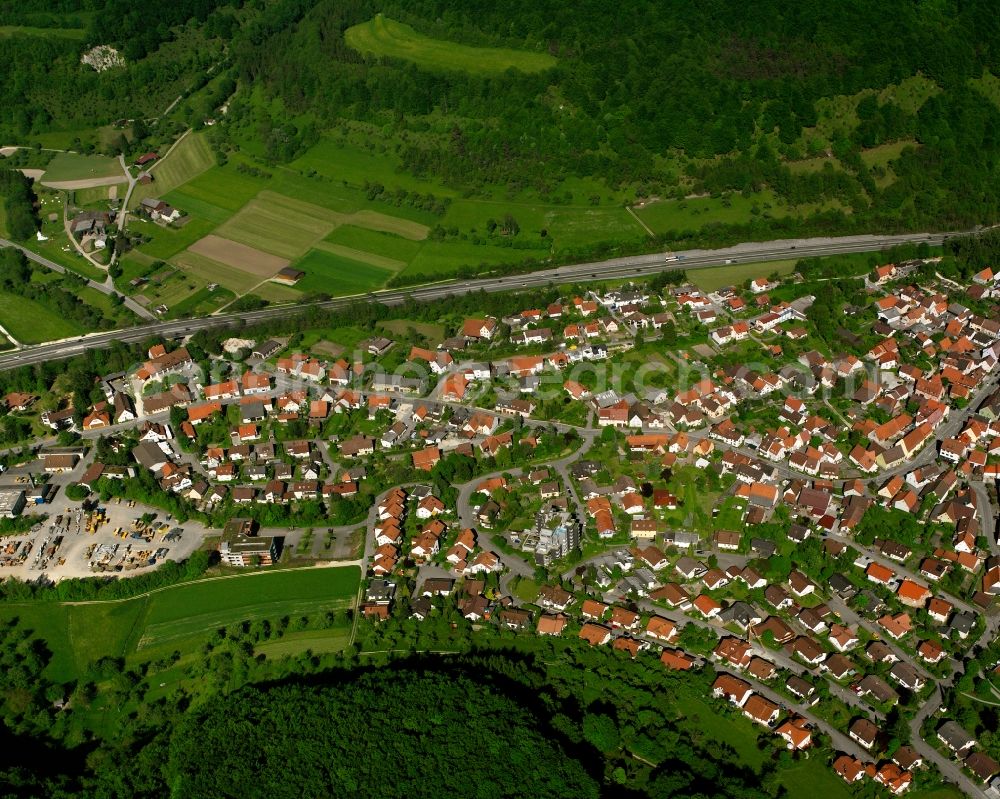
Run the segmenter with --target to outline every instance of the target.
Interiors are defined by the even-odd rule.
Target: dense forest
[[[1000,65],[995,4],[985,0],[963,3],[806,3],[640,2],[610,11],[600,2],[445,3],[438,0],[399,0],[375,8],[364,0],[306,2],[275,3],[273,33],[239,48],[235,61],[241,81],[264,87],[291,112],[311,121],[297,128],[244,98],[234,105],[234,127],[242,114],[252,120],[250,128],[276,142],[269,152],[280,158],[309,143],[318,129],[345,118],[389,122],[388,130],[404,139],[399,151],[408,170],[465,185],[497,184],[546,190],[566,176],[598,176],[613,185],[638,183],[658,192],[671,192],[683,177],[703,192],[749,191],[767,187],[794,203],[838,200],[852,215],[834,220],[841,228],[863,221],[891,227],[937,223],[951,226],[997,216],[1000,112],[970,81]],[[499,44],[555,54],[557,66],[532,76],[510,71],[496,78],[452,72],[430,73],[411,64],[362,56],[347,47],[341,32],[379,10],[430,35],[475,44]],[[789,170],[785,161],[822,154],[828,145],[810,134],[818,120],[819,100],[881,89],[919,73],[939,89],[916,109],[872,93],[857,103],[856,122],[845,117],[828,144],[844,168],[803,174]],[[859,155],[863,148],[892,141],[913,141],[894,165],[897,180],[881,186]]]
[[[272,163],[292,160],[327,130],[349,121],[370,124],[407,170],[473,192],[500,186],[513,193],[526,187],[553,198],[564,178],[595,178],[645,197],[769,190],[792,206],[816,205],[806,224],[766,218],[738,228],[717,226],[719,238],[758,237],[760,229],[783,233],[966,227],[1000,215],[1000,117],[993,76],[1000,74],[1000,24],[992,0],[869,3],[763,2],[644,0],[611,10],[597,0],[568,4],[553,0],[518,0],[500,5],[478,0],[458,4],[435,0],[288,0],[232,2],[185,0],[159,10],[152,25],[144,7],[119,0],[29,0],[18,3],[0,2],[4,18],[24,25],[79,24],[83,39],[18,36],[0,38],[0,71],[14,77],[0,85],[0,104],[14,111],[0,122],[4,138],[156,114],[176,95],[204,85],[210,73],[220,77],[189,100],[191,114],[208,111],[235,90],[226,119],[212,131],[219,149],[249,147]],[[343,31],[382,12],[426,35],[470,45],[500,45],[554,56],[555,67],[532,75],[513,70],[494,76],[422,69],[412,63],[363,55],[347,46]],[[99,74],[78,62],[81,50],[99,42],[121,47],[128,64]],[[890,171],[862,157],[868,148],[899,142]],[[917,98],[887,90],[917,76],[927,86]],[[792,169],[790,163],[816,157],[828,160],[823,169]],[[683,244],[692,232],[677,229],[667,238]]]
[[[590,650],[578,641],[560,642],[530,639],[539,652],[528,654],[492,630],[483,634],[484,647],[445,657],[360,658],[348,652],[321,659],[307,654],[278,664],[253,655],[254,632],[249,623],[220,633],[187,668],[192,674],[205,673],[200,692],[150,701],[141,699],[167,663],[126,670],[114,659],[93,663],[87,677],[110,687],[119,702],[139,703],[115,733],[78,751],[56,752],[42,736],[20,738],[17,758],[0,757],[0,795],[7,797],[99,797],[106,799],[341,796],[376,797],[599,797],[665,799],[676,796],[755,799],[785,795],[776,778],[776,766],[789,758],[776,751],[760,773],[740,766],[727,746],[690,733],[668,707],[666,696],[703,696],[711,674],[670,675],[653,656],[628,663],[609,650]],[[50,657],[42,644],[10,624],[0,630],[0,660],[11,669],[2,682],[8,692],[22,691],[20,727],[40,730],[55,724],[44,698],[60,694],[58,687],[32,677]],[[95,684],[75,689],[72,700],[83,709],[95,700]],[[234,672],[247,675],[251,682],[243,687],[224,689]]]

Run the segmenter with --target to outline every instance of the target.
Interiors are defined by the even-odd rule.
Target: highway
[[[523,274],[445,282],[404,289],[389,290],[313,303],[292,306],[296,312],[315,307],[325,310],[336,310],[367,299],[389,305],[402,304],[408,297],[420,301],[431,301],[479,291],[490,293],[536,288],[551,284],[651,276],[663,271],[701,269],[733,263],[759,262],[877,251],[901,244],[925,242],[934,247],[948,238],[965,232],[921,233],[880,236],[871,235],[750,242],[719,249],[671,252],[669,262],[664,253],[631,256],[598,262],[569,265]],[[283,305],[252,311],[153,323],[22,348],[0,356],[0,370],[71,357],[91,349],[108,347],[112,341],[137,342],[152,337],[175,339],[201,330],[244,322],[248,324],[290,316],[291,306]],[[0,239],[0,247],[11,244]]]

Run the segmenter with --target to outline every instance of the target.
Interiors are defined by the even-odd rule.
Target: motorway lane
[[[751,262],[875,251],[900,244],[925,242],[934,245],[957,233],[934,234],[919,233],[894,236],[859,236],[746,243],[715,250],[693,250],[675,253],[679,260],[667,262],[663,253],[625,257],[599,262],[564,266],[522,275],[454,281],[409,289],[391,290],[295,306],[297,310],[316,307],[326,310],[337,310],[367,298],[388,305],[400,304],[410,298],[426,301],[479,291],[490,293],[595,279],[622,279],[652,275],[663,271],[696,269],[723,265],[727,262]],[[0,357],[0,370],[74,356],[90,349],[108,347],[112,341],[137,342],[150,337],[177,338],[202,330],[242,322],[246,324],[289,316],[290,306],[276,306],[260,310],[150,324],[23,348]],[[42,258],[44,264],[62,270],[59,266]],[[0,240],[1,247],[12,243]]]

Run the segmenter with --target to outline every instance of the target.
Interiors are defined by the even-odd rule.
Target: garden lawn
[[[814,796],[821,796],[825,799],[850,799],[853,795],[841,778],[839,778],[829,766],[819,760],[814,759],[801,761],[777,770],[778,781],[787,789],[789,797]]]
[[[669,706],[679,717],[679,723],[690,730],[692,739],[700,738],[703,745],[711,750],[717,741],[732,747],[744,764],[755,770],[759,770],[766,756],[757,746],[758,729],[751,721],[741,718],[736,719],[721,715],[718,709],[699,697],[680,695]]]
[[[446,331],[444,325],[433,323],[412,321],[407,319],[398,319],[380,323],[387,330],[398,335],[405,335],[411,327],[413,329],[430,341],[434,343],[439,343],[444,339]]]

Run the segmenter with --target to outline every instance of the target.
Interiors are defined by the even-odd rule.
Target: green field
[[[445,337],[446,333],[446,329],[444,325],[432,323],[415,321],[407,319],[397,319],[380,323],[382,327],[391,333],[399,335],[405,335],[409,329],[413,329],[434,344],[440,343]]]
[[[204,133],[190,133],[182,139],[159,161],[154,163],[149,171],[155,180],[148,185],[136,184],[130,199],[129,208],[136,208],[143,199],[150,197],[161,197],[176,188],[204,173],[215,164],[215,158]],[[182,211],[190,212],[190,209],[178,204]]]
[[[360,294],[382,287],[387,279],[392,276],[392,272],[374,265],[351,259],[323,250],[313,249],[294,266],[306,272],[306,276],[296,284],[296,288],[305,292],[324,292],[334,296]]]
[[[462,199],[452,202],[441,224],[485,235],[489,218],[500,222],[509,213],[521,228],[516,240],[536,243],[539,248],[558,250],[601,241],[633,241],[645,238],[649,235],[636,220],[621,206],[595,207],[580,205],[556,205],[539,202]]]
[[[141,252],[156,259],[166,260],[185,249],[195,242],[212,232],[214,225],[209,221],[193,217],[181,228],[165,228],[141,217],[130,217],[130,232],[139,233],[150,238],[150,242],[140,245]]]
[[[124,182],[124,175],[120,163],[117,158],[95,155],[83,155],[75,153],[58,153],[48,165],[42,179],[45,183],[75,181],[98,178],[121,177]]]
[[[655,232],[662,233],[671,230],[695,230],[710,222],[718,222],[730,224],[742,224],[750,221],[755,217],[754,208],[759,212],[770,206],[777,206],[779,202],[773,193],[767,191],[748,197],[734,194],[719,198],[705,197],[676,200],[663,200],[650,202],[642,207],[634,207],[635,214]]]
[[[418,242],[394,235],[345,224],[338,227],[324,239],[324,241],[361,251],[376,253],[382,256],[405,262],[411,261],[419,252],[422,245]]]
[[[344,35],[349,46],[363,53],[406,60],[430,70],[450,70],[489,75],[502,73],[509,69],[531,72],[543,71],[555,65],[556,59],[549,55],[503,48],[472,47],[431,38],[419,33],[409,26],[379,15],[368,22],[349,28]]]
[[[266,642],[255,647],[255,653],[264,655],[270,659],[285,657],[294,657],[308,651],[315,655],[320,655],[340,651],[346,647],[350,639],[350,629],[340,628],[286,633],[280,640]]]
[[[778,770],[778,779],[788,792],[788,797],[813,796],[821,796],[825,799],[850,799],[853,795],[842,779],[837,776],[831,768],[815,761],[801,761]]]
[[[164,195],[164,199],[188,210],[182,198],[192,199],[207,204],[216,209],[222,209],[232,213],[238,210],[255,196],[267,183],[260,179],[240,174],[231,167],[217,167],[209,169],[183,185],[182,189]]]
[[[217,282],[238,293],[245,293],[261,282],[265,278],[232,267],[200,254],[186,250],[172,258],[171,262],[179,267],[185,272],[206,283]]]
[[[998,107],[1000,107],[1000,78],[994,75],[989,70],[985,70],[981,78],[969,80],[971,84],[980,91]]]
[[[314,248],[320,250],[352,260],[358,261],[390,271],[396,272],[406,267],[406,262],[397,260],[386,256],[324,241],[318,241]]]
[[[45,38],[61,38],[81,40],[86,36],[86,31],[81,28],[45,28],[26,26],[5,25],[0,27],[0,38],[16,36],[29,36]]]
[[[392,149],[367,147],[362,142],[344,141],[324,137],[297,159],[291,163],[291,167],[307,173],[311,172],[361,188],[368,183],[379,183],[390,189],[402,188],[408,191],[423,194],[433,194],[438,197],[457,196],[456,191],[432,179],[414,176],[404,170],[400,159]]]
[[[110,197],[110,192],[113,187],[116,191],[116,197],[123,200],[127,186],[124,181],[120,184],[109,185],[74,190],[72,193],[72,199],[75,204],[79,206],[87,206],[96,205],[106,209],[106,203]]]
[[[780,275],[790,274],[795,269],[796,259],[763,262],[743,263],[698,269],[693,269],[687,272],[688,279],[704,291],[712,291],[726,286],[737,285],[747,280],[751,280],[758,277],[766,277],[776,272]]]
[[[546,249],[517,249],[491,245],[478,245],[462,241],[449,241],[445,242],[429,241],[423,246],[418,254],[402,274],[424,275],[433,280],[453,277],[456,271],[464,267],[516,263],[529,258],[545,258],[550,254]]]
[[[0,604],[0,619],[18,619],[21,626],[43,639],[54,655],[47,671],[54,680],[65,681],[78,678],[94,660],[107,656],[144,660],[177,650],[182,653],[191,652],[218,629],[237,623],[259,619],[276,619],[350,607],[356,595],[360,572],[355,566],[254,573],[182,584],[129,600],[83,603],[29,602]],[[327,646],[333,647],[334,631],[311,631],[311,635],[322,639],[329,632]]]
[[[201,316],[210,314],[217,310],[224,305],[232,301],[236,296],[233,292],[220,286],[210,292],[206,286],[197,290],[181,301],[170,307],[167,318],[176,318],[182,316]]]
[[[684,696],[675,702],[671,702],[669,706],[680,718],[679,722],[692,730],[692,737],[701,737],[703,745],[711,747],[715,741],[731,746],[741,760],[748,766],[757,771],[763,763],[766,755],[756,745],[758,732],[751,721],[741,719],[735,720],[719,715],[708,701],[695,696]]]
[[[325,208],[268,191],[264,191],[242,208],[237,214],[217,228],[215,234],[278,256],[291,259],[303,255],[313,244],[329,234],[340,219],[340,215]]]
[[[19,341],[26,344],[33,344],[80,335],[85,330],[75,323],[62,317],[35,301],[15,295],[0,292],[0,324],[6,329]]]
[[[888,167],[891,161],[897,159],[905,147],[917,147],[920,145],[913,140],[903,140],[901,141],[884,144],[861,151],[861,158],[868,167],[877,166]]]
[[[277,618],[348,607],[356,594],[359,574],[355,567],[326,569],[306,569],[248,575],[224,579],[201,581],[152,595],[140,621],[141,633],[134,637],[137,651],[156,648],[177,648],[179,643],[204,636],[235,622]]]

